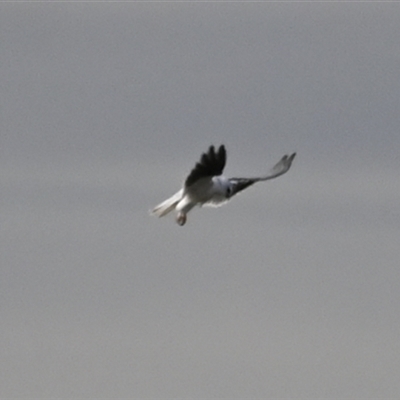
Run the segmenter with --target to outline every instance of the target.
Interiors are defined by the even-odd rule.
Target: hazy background
[[[0,139],[1,218],[0,337],[0,397],[249,398],[398,398],[400,394],[400,202],[399,158],[400,140],[400,6],[394,3],[4,3],[0,5]],[[291,171],[282,178],[253,187],[222,208],[194,210],[183,229],[170,217],[159,220],[148,216],[149,209],[175,192],[202,152],[211,144],[226,144],[229,153],[226,176],[251,176],[264,173],[287,152],[298,151]]]

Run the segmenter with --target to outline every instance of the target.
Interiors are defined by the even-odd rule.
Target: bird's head
[[[213,177],[212,181],[213,181],[215,193],[216,196],[219,197],[219,201],[224,201],[228,200],[232,197],[233,193],[233,185],[231,181],[230,183],[230,180],[223,176],[216,176],[218,177]]]
[[[229,181],[226,185],[225,191],[225,195],[227,199],[230,199],[231,195],[232,197],[233,191],[233,186]]]
[[[230,199],[233,194],[233,185],[231,181],[230,183],[230,180],[224,177],[220,177],[221,190],[224,197],[228,200]]]

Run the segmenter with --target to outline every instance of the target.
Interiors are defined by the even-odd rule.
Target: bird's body
[[[296,153],[294,153],[290,156],[285,156],[275,165],[268,176],[252,178],[227,178],[221,175],[226,163],[226,152],[225,148],[222,144],[216,152],[214,146],[210,146],[208,152],[203,154],[200,160],[192,170],[186,179],[182,189],[153,209],[151,214],[161,217],[174,210],[178,211],[176,219],[179,225],[185,225],[188,212],[196,205],[202,206],[203,205],[220,206],[226,202],[233,196],[242,190],[257,182],[272,179],[286,173],[289,169]]]

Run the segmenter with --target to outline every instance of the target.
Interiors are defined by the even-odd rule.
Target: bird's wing
[[[257,182],[269,180],[277,177],[286,173],[290,168],[293,160],[297,153],[293,153],[293,154],[289,156],[287,155],[283,156],[281,160],[270,170],[269,174],[265,176],[250,178],[231,178],[229,179],[233,186],[231,196],[232,196]]]
[[[200,161],[196,163],[195,167],[192,170],[188,176],[185,181],[185,187],[188,188],[201,179],[207,178],[211,179],[213,176],[217,176],[222,174],[224,168],[226,163],[226,150],[222,144],[216,152],[214,146],[210,146],[207,152],[202,154]]]

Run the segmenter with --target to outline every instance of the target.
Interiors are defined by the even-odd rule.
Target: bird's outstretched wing
[[[207,152],[202,154],[200,161],[197,163],[188,176],[185,181],[185,187],[189,187],[195,183],[199,180],[203,178],[210,178],[214,176],[218,176],[222,174],[224,168],[226,163],[226,148],[222,144],[216,152],[214,146],[210,146]]]
[[[271,169],[268,175],[259,177],[249,178],[230,178],[229,181],[233,184],[232,192],[231,196],[232,196],[257,182],[262,181],[273,179],[277,177],[286,173],[290,168],[293,160],[297,153],[294,153],[289,156],[287,155],[283,156],[281,160]]]

